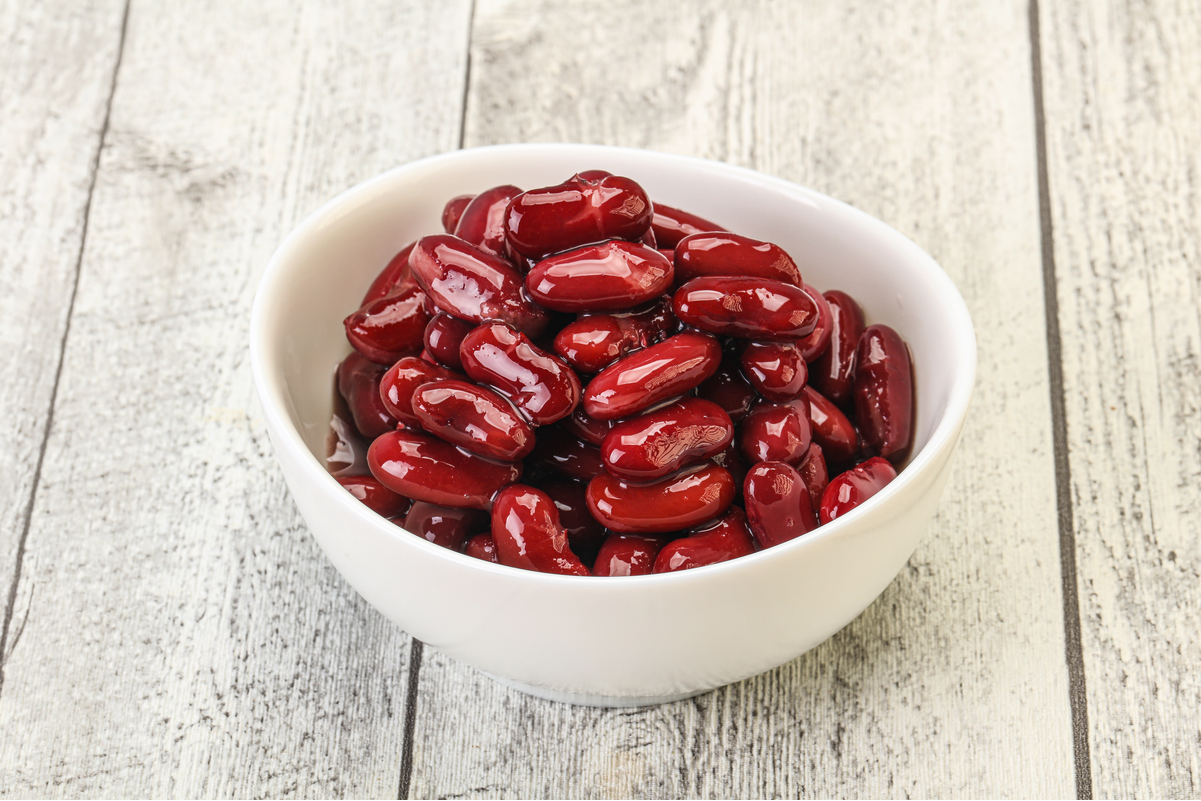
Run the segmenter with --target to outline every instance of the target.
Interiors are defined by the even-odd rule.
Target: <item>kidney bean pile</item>
[[[687,212],[652,202],[632,179],[591,169],[555,186],[526,191],[506,185],[449,200],[441,216],[444,232],[424,237],[400,251],[382,270],[344,327],[354,351],[337,367],[337,394],[328,465],[341,484],[369,508],[433,543],[511,567],[561,574],[611,576],[669,572],[721,562],[789,541],[852,510],[891,481],[910,450],[913,434],[913,382],[909,348],[893,329],[867,324],[856,301],[841,291],[820,292],[805,283],[794,261],[781,247],[739,235]]]

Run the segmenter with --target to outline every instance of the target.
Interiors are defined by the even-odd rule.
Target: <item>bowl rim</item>
[[[863,517],[880,512],[940,463],[939,456],[956,445],[973,393],[977,363],[977,342],[970,314],[959,290],[941,266],[915,242],[884,222],[844,202],[791,181],[720,161],[646,149],[570,143],[520,143],[465,148],[406,162],[344,190],[310,213],[283,239],[270,258],[256,289],[250,319],[250,350],[253,379],[274,446],[331,493],[352,517],[403,544],[470,570],[481,570],[494,576],[592,591],[628,591],[629,587],[714,579],[752,569],[785,553],[818,546],[820,542],[847,534]],[[892,482],[861,506],[793,540],[732,560],[671,573],[610,577],[602,581],[582,581],[580,577],[530,571],[489,562],[436,545],[371,511],[348,492],[309,449],[287,411],[289,405],[282,387],[269,380],[268,369],[279,357],[266,348],[273,290],[283,279],[290,258],[310,236],[360,203],[369,201],[404,173],[419,173],[461,160],[542,150],[565,154],[617,153],[633,157],[660,160],[704,172],[717,173],[806,200],[810,205],[832,207],[874,229],[912,256],[937,289],[960,336],[955,337],[956,369],[943,411],[927,441]],[[617,590],[600,590],[611,585]]]

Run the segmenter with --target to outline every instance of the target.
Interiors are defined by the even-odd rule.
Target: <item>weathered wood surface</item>
[[[387,1],[347,4],[133,4],[96,184],[64,367],[15,602],[23,632],[6,658],[0,708],[0,796],[396,796],[402,747],[408,639],[356,596],[320,555],[286,492],[254,401],[246,336],[256,280],[276,244],[299,219],[338,191],[398,163],[455,147],[459,139],[469,5]],[[42,113],[53,132],[14,131],[37,146],[0,154],[4,201],[28,216],[30,256],[14,256],[6,218],[0,239],[5,281],[20,281],[29,311],[3,321],[4,337],[29,336],[16,344],[23,361],[4,365],[4,414],[16,403],[31,407],[22,444],[46,413],[48,382],[29,366],[43,358],[53,372],[79,238],[81,198],[108,89],[122,10],[117,6],[62,26],[34,16],[14,28],[13,41],[62,39],[66,54],[5,50],[2,109],[11,109],[9,62],[30,62],[16,94],[46,95],[51,112],[22,111],[31,120]],[[16,472],[26,492],[32,476],[24,443]],[[8,386],[24,387],[25,396],[10,401]],[[40,14],[71,16],[63,6]]]
[[[1201,792],[1201,544],[1196,533],[1201,494],[1201,140],[1201,12],[1196,3],[1044,3],[1041,18],[1049,181],[1054,236],[1071,474],[1095,792],[1098,797],[1197,797]]]
[[[1065,662],[1047,379],[1028,23],[1025,3],[865,6],[746,3],[575,5],[477,0],[465,131],[467,145],[508,141],[571,140],[642,146],[711,157],[774,173],[848,200],[912,236],[943,264],[968,298],[979,336],[980,368],[973,413],[939,516],[906,571],[862,617],[817,650],[773,672],[686,702],[644,710],[596,710],[550,704],[510,691],[426,648],[420,675],[412,789],[413,797],[1074,796],[1072,740]]]

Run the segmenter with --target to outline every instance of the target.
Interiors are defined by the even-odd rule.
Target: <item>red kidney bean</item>
[[[821,496],[829,482],[828,470],[823,451],[818,442],[814,441],[807,452],[805,458],[797,469],[805,483],[810,495],[812,507],[815,511],[820,508]]]
[[[895,478],[897,474],[895,468],[887,460],[880,457],[874,457],[831,479],[823,493],[820,505],[820,520],[823,525],[845,514],[876,494]]]
[[[593,575],[604,577],[643,575],[652,573],[657,555],[665,543],[664,539],[646,535],[614,533],[608,536],[600,548],[593,569]]]
[[[618,422],[613,420],[607,421],[596,420],[588,415],[581,404],[566,418],[562,422],[563,428],[582,441],[599,447],[603,441],[608,432]]]
[[[406,513],[412,504],[411,500],[390,490],[372,476],[366,475],[346,476],[337,478],[338,482],[357,499],[373,511],[385,518],[392,518]]]
[[[859,452],[859,437],[852,423],[833,402],[811,387],[805,387],[805,394],[809,403],[809,413],[814,441],[820,445],[832,464],[839,466],[852,462]]]
[[[554,351],[576,370],[583,373],[597,373],[618,359],[634,350],[647,347],[660,341],[677,327],[678,323],[671,311],[670,299],[664,298],[646,308],[625,313],[613,314],[585,315],[568,324],[556,335],[553,345]]]
[[[332,475],[339,478],[369,474],[366,462],[366,452],[370,442],[361,435],[355,427],[348,405],[340,393],[334,392],[334,407],[326,442],[326,467]]]
[[[696,277],[678,289],[673,297],[673,311],[681,322],[711,333],[760,340],[784,340],[804,337],[814,329],[817,319],[817,305],[802,289],[782,282],[759,278],[723,277]]]
[[[501,490],[497,495],[492,513],[492,534],[499,562],[507,566],[534,571],[570,575],[590,575],[588,570],[570,549],[567,536],[560,524],[558,512],[551,498],[540,490],[522,484],[513,484]]]
[[[861,309],[855,300],[843,292],[834,290],[823,294],[830,310],[830,342],[826,352],[811,365],[810,380],[813,386],[838,406],[847,407],[850,402],[855,369],[855,355],[859,340],[865,328],[865,320]]]
[[[745,477],[749,469],[739,452],[736,442],[730,442],[726,448],[711,458],[712,462],[728,470],[734,479],[736,490],[736,495],[740,495]]]
[[[856,352],[856,371],[852,393],[856,417],[862,441],[871,452],[895,462],[901,462],[908,453],[913,440],[913,383],[910,357],[906,344],[894,330],[884,325],[872,325],[865,329]]]
[[[365,438],[372,439],[396,427],[397,419],[381,400],[381,383],[387,369],[370,361],[357,352],[352,352],[337,367],[337,383],[339,392],[348,406],[355,428]]]
[[[583,404],[589,415],[597,419],[608,420],[628,417],[650,408],[667,399],[690,391],[716,372],[721,360],[721,348],[715,338],[699,332],[684,332],[643,350],[628,355],[606,368],[593,379],[584,390]]]
[[[718,370],[712,377],[701,384],[697,389],[698,396],[711,401],[723,408],[735,424],[739,423],[747,414],[758,398],[755,388],[750,385],[741,372],[739,359],[735,354],[726,352],[723,356]]]
[[[590,245],[548,257],[538,262],[526,277],[526,289],[536,302],[548,308],[566,312],[605,311],[625,310],[648,302],[660,296],[671,286],[673,271],[671,263],[654,249],[635,243],[617,240],[611,240],[600,244]]]
[[[534,448],[534,434],[531,427],[509,401],[491,390],[458,380],[442,380],[423,384],[415,390],[412,397],[413,412],[426,430],[444,440],[481,456],[501,461],[513,461],[524,458]]]
[[[611,530],[623,533],[665,533],[692,527],[721,515],[731,504],[736,494],[733,479],[729,471],[713,464],[692,467],[652,483],[636,483],[602,472],[589,483],[586,493],[589,509],[597,520]]]
[[[453,370],[461,370],[460,348],[462,340],[474,328],[473,324],[439,311],[427,324],[424,334],[425,349],[441,364]]]
[[[721,518],[693,531],[689,536],[672,541],[663,547],[656,558],[653,573],[663,573],[694,568],[726,561],[755,553],[755,546],[743,510],[735,505]]]
[[[474,197],[464,209],[453,232],[455,236],[489,253],[503,258],[505,251],[505,237],[503,227],[505,212],[510,200],[520,194],[522,190],[513,185],[504,185],[491,188]]]
[[[798,288],[802,286],[801,274],[792,258],[781,248],[773,244],[730,233],[714,233],[706,232],[689,235],[675,244],[675,280],[678,287],[698,277],[728,276],[765,279],[782,282]]]
[[[618,176],[606,176],[595,180],[577,175],[560,185],[531,190],[514,198],[509,204],[505,219],[505,232],[511,247],[526,258],[537,259],[583,245],[610,239],[639,240],[649,228],[653,212],[649,199],[641,187],[631,179]]]
[[[674,249],[681,240],[690,235],[705,232],[725,232],[724,228],[693,214],[655,202],[651,227],[660,248]]]
[[[573,411],[580,399],[581,389],[579,379],[566,364],[532,344],[527,336],[506,325],[495,323],[479,326],[464,338],[460,351],[464,371],[477,382],[489,384],[514,403],[537,426],[547,425],[565,417]]]
[[[801,399],[785,404],[762,402],[756,405],[740,425],[738,436],[738,445],[743,456],[752,464],[769,461],[785,462],[791,465],[799,465],[811,443],[811,424],[804,407],[805,402],[802,394]]]
[[[490,534],[479,534],[467,540],[463,547],[463,553],[474,558],[480,559],[487,562],[498,563],[494,538]]]
[[[658,250],[664,257],[673,262],[673,274],[674,272],[674,250],[666,248],[657,248]]]
[[[413,286],[370,303],[344,319],[346,335],[352,346],[370,360],[387,366],[392,364],[402,357],[420,352],[423,342],[424,332],[430,318],[425,309],[425,294],[420,288]]]
[[[811,495],[801,475],[789,464],[768,461],[753,466],[747,475],[744,485],[744,499],[748,521],[756,543],[762,549],[777,545],[807,533],[818,526],[818,520],[812,506]]]
[[[585,495],[585,485],[572,481],[550,479],[541,482],[540,488],[552,499],[558,511],[560,523],[567,535],[571,549],[586,565],[592,563],[607,533],[601,524],[593,518],[588,508]]]
[[[445,205],[442,213],[441,220],[444,232],[448,234],[453,234],[464,211],[474,198],[474,195],[461,195],[451,198]]]
[[[489,530],[490,520],[488,513],[479,509],[447,507],[419,500],[413,504],[403,522],[404,529],[433,543],[452,550],[460,550],[467,540],[473,536]]]
[[[372,474],[390,489],[411,498],[444,506],[489,509],[494,495],[499,489],[520,479],[523,469],[520,462],[494,462],[469,453],[433,436],[405,431],[390,431],[377,438],[368,450],[368,461]]]
[[[531,336],[536,336],[547,326],[547,313],[525,296],[523,277],[509,262],[453,236],[433,235],[419,239],[411,254],[409,262],[415,279],[442,311],[476,324],[492,321],[504,322]]]
[[[416,280],[412,277],[408,262],[409,256],[416,243],[411,243],[395,255],[373,281],[359,307],[364,307],[373,302],[392,294],[394,290],[409,286],[416,286]]]
[[[553,475],[564,475],[586,483],[605,469],[599,448],[580,441],[559,426],[547,426],[538,431],[536,444],[529,458],[532,464],[537,465]]]
[[[613,176],[613,173],[600,169],[590,169],[579,172],[575,177],[584,180],[595,182]]]
[[[395,418],[390,428],[396,428],[396,421],[418,428],[422,423],[412,409],[412,397],[417,388],[428,382],[445,379],[462,379],[461,375],[425,359],[414,357],[406,357],[398,361],[383,373],[376,392],[379,397],[386,412]]]
[[[759,394],[770,401],[785,402],[795,399],[804,390],[808,375],[806,363],[798,346],[791,342],[751,342],[744,349],[740,360],[743,371]]]
[[[657,241],[653,230],[648,228],[648,229],[638,241],[641,244],[649,248],[657,250]]]
[[[661,478],[691,463],[709,458],[725,449],[733,439],[734,429],[729,417],[718,405],[700,398],[686,398],[669,406],[618,423],[607,434],[600,448],[605,467],[613,475],[637,481],[647,481]]]
[[[814,361],[825,352],[829,345],[831,337],[832,315],[829,303],[822,294],[808,284],[803,284],[802,288],[815,303],[817,310],[817,323],[813,331],[797,343],[807,364]]]

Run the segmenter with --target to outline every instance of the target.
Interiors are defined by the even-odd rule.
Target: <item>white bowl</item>
[[[277,457],[299,509],[330,561],[366,600],[415,638],[504,682],[544,698],[605,706],[634,706],[683,698],[772,669],[816,646],[851,621],[881,593],[911,555],[936,509],[968,408],[975,372],[975,337],[969,314],[953,283],[931,257],[894,229],[838,201],[785,181],[725,164],[653,152],[584,145],[509,145],[458,151],[401,166],[343,193],[306,219],[280,246],[267,268],[253,306],[250,341],[254,376]],[[801,538],[741,559],[678,573],[607,579],[545,575],[487,563],[431,544],[376,515],[346,492],[323,467],[335,365],[350,351],[340,321],[355,308],[373,277],[402,245],[440,230],[440,211],[448,198],[505,183],[531,188],[560,182],[575,172],[594,167],[633,177],[658,201],[699,214],[742,234],[780,244],[795,258],[807,282],[821,289],[844,289],[862,304],[869,321],[889,324],[907,340],[914,358],[917,402],[914,455],[899,477],[863,506]]]

